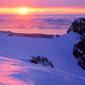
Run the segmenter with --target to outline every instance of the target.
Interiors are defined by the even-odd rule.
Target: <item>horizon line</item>
[[[43,7],[39,8],[35,7],[37,8],[30,7],[27,7],[23,6],[25,7],[8,7],[9,8],[6,7],[2,8],[1,6],[0,9],[0,14],[19,14],[19,10],[22,10],[20,9],[24,8],[28,10],[28,14],[33,13],[46,13],[59,14],[85,14],[85,8],[77,7],[48,7],[44,8],[46,7],[42,8]]]

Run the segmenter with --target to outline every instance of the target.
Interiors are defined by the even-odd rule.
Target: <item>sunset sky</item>
[[[81,13],[79,14],[85,13],[85,0],[0,0],[0,13],[18,13],[18,11],[21,12],[25,12],[22,14],[25,14],[27,12],[31,12],[40,13],[44,12],[49,13],[59,13],[57,14],[66,13]],[[24,9],[18,9],[21,8],[28,8],[28,11],[27,9],[23,10]],[[22,11],[19,11],[20,10]]]
[[[52,6],[57,7],[85,7],[85,0],[0,0],[0,7],[13,7],[22,6],[35,7],[54,7]]]

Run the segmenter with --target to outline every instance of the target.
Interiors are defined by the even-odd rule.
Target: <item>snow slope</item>
[[[35,38],[26,37],[14,36],[8,36],[4,34],[0,34],[0,70],[0,85],[85,85],[85,74],[83,70],[78,66],[74,57],[72,54],[73,46],[77,39],[79,39],[79,38],[78,34],[71,32],[70,33],[59,37],[54,37],[53,39]],[[55,68],[51,68],[46,66],[40,65],[36,65],[29,62],[30,56],[44,56],[48,58],[54,65]],[[25,61],[23,60],[27,60]],[[28,60],[28,63],[27,61]]]

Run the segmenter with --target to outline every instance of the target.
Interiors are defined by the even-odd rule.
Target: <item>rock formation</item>
[[[71,30],[72,31],[75,33],[75,32],[79,34],[80,36],[80,38],[78,42],[74,45],[73,50],[73,54],[78,61],[78,65],[85,70],[85,18],[78,18],[77,20],[76,18],[67,32],[68,34]]]

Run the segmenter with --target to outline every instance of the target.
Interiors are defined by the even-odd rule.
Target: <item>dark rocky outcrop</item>
[[[85,70],[85,55],[83,57],[82,55],[78,61],[78,64],[81,68]]]
[[[73,54],[78,61],[78,63],[84,70],[85,68],[85,41],[82,40],[80,41],[75,45],[74,44]]]
[[[75,33],[75,32],[79,34],[80,36],[80,38],[78,42],[74,45],[73,50],[73,54],[78,61],[78,65],[83,69],[85,70],[85,18],[81,18],[79,19],[75,19],[71,26],[67,32],[68,33],[72,31]]]
[[[85,18],[78,18],[77,20],[76,18],[67,32],[68,33],[71,31],[75,32],[81,35],[85,34]]]
[[[32,59],[30,61],[31,63],[44,65],[45,66],[49,66],[53,68],[54,68],[54,66],[51,61],[49,61],[46,57],[38,56],[34,57],[36,56],[32,56]]]

